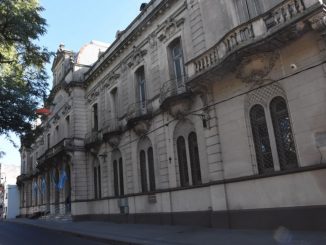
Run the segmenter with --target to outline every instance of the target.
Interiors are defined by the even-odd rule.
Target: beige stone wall
[[[217,75],[213,69],[205,72],[207,79],[198,79],[189,97],[191,101],[186,115],[182,118],[174,118],[168,110],[161,107],[161,89],[165,82],[170,81],[170,70],[168,55],[170,43],[177,38],[181,38],[184,60],[187,67],[186,71],[191,71],[191,63],[193,59],[213,46],[228,32],[239,24],[239,19],[231,1],[188,1],[174,1],[170,7],[162,10],[153,23],[148,24],[129,44],[121,45],[162,1],[156,1],[112,45],[109,49],[94,65],[85,79],[86,89],[74,88],[69,95],[64,92],[57,93],[56,98],[62,95],[64,102],[71,101],[70,118],[70,130],[66,130],[69,137],[77,137],[79,146],[84,146],[84,140],[92,133],[92,106],[97,102],[99,122],[99,137],[110,127],[121,126],[122,131],[117,145],[113,146],[101,139],[86,146],[84,150],[72,152],[68,161],[60,164],[71,164],[72,198],[72,215],[107,214],[121,214],[119,203],[127,202],[129,214],[236,210],[323,205],[326,200],[326,192],[322,181],[325,176],[325,170],[297,171],[301,168],[325,163],[322,141],[317,138],[326,133],[325,119],[326,89],[324,60],[325,56],[325,43],[318,32],[310,30],[272,51],[275,62],[266,76],[258,81],[246,81],[240,78],[244,68],[240,59],[249,57],[234,57],[240,61],[231,63],[232,67],[227,72]],[[266,108],[273,97],[280,95],[286,100],[292,127],[299,166],[293,173],[281,174],[279,165],[275,159],[275,174],[259,178],[249,114],[251,106],[250,96],[264,97],[266,94]],[[176,147],[176,135],[190,133],[189,128],[196,132],[197,138],[202,184],[197,187],[189,187],[181,188],[178,158]],[[133,127],[127,125],[130,115],[130,110],[137,100],[135,71],[144,65],[146,81],[146,98],[153,109],[153,116],[147,122],[148,128],[144,135],[137,135]],[[141,193],[141,182],[139,156],[139,146],[142,136],[146,136],[150,142],[154,152],[155,180],[157,193]],[[114,197],[113,153],[119,150],[123,161],[124,197]],[[98,163],[101,169],[101,198],[95,201],[94,168]],[[51,185],[51,213],[55,212],[55,195],[53,182]],[[61,191],[59,209],[61,213],[65,213],[65,195]],[[281,1],[261,1],[266,11]],[[51,139],[51,147],[68,135],[63,133],[59,138]],[[116,113],[114,111],[112,92],[117,90]],[[277,155],[274,136],[270,135],[273,147],[273,156]],[[56,123],[64,128],[65,116]],[[272,121],[268,120],[269,132],[273,132]],[[101,63],[111,61],[100,70]],[[33,190],[30,182],[26,192]],[[312,0],[306,0],[305,3],[316,3]],[[51,136],[56,125],[51,126]],[[21,209],[25,214],[32,211]],[[34,148],[32,154],[41,147]],[[186,75],[195,75],[194,71]]]

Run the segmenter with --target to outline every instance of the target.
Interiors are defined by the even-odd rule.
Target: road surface
[[[20,224],[9,222],[0,221],[0,245],[62,245],[103,245],[104,243],[93,241],[87,239],[74,236],[73,235],[65,234],[32,226]]]

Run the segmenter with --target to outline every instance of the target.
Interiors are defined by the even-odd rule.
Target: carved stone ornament
[[[87,97],[88,103],[91,103],[93,101],[99,96],[100,92],[99,90],[101,89],[98,88],[96,89],[90,93]]]
[[[277,59],[278,59],[278,55],[275,53],[269,52],[267,53],[263,53],[257,54],[247,57],[244,58],[238,67],[236,77],[242,80],[243,82],[248,83],[255,83],[259,82],[265,78],[271,71],[274,67]]]
[[[162,31],[159,33],[158,38],[161,42],[166,41],[170,39],[177,31],[180,26],[184,23],[185,19],[183,18],[176,20],[175,18],[171,17],[165,21],[161,26],[162,27],[163,27]]]
[[[149,46],[152,50],[153,49],[157,47],[157,42],[155,33],[151,33],[153,34],[149,35],[148,40]]]
[[[133,125],[133,129],[135,133],[139,136],[141,136],[148,132],[150,126],[150,122],[147,120],[142,120],[135,122],[135,124]]]
[[[72,105],[71,107],[71,103],[67,102],[69,103],[66,103],[63,107],[62,111],[62,115],[65,115],[69,113],[71,109]]]
[[[106,142],[113,148],[117,148],[119,145],[121,138],[120,134],[118,133],[111,132],[113,133],[109,133],[104,136],[104,138],[105,142]]]
[[[116,81],[120,76],[121,75],[116,73],[112,71],[107,75],[105,76],[101,83],[101,85],[102,89],[106,88],[111,87],[116,83]]]
[[[143,61],[143,57],[147,54],[147,50],[142,50],[138,47],[134,46],[132,54],[130,59],[128,63],[128,66],[131,67],[135,66],[139,64]]]
[[[53,122],[51,123],[55,124],[60,120],[60,116],[57,114],[55,114],[53,118]]]
[[[192,102],[190,98],[180,98],[169,105],[169,112],[173,117],[177,119],[181,119],[190,111]]]
[[[324,12],[322,12],[318,14],[309,19],[309,21],[311,25],[312,28],[317,31],[322,31],[326,29],[326,13]]]

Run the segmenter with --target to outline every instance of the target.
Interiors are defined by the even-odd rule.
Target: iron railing
[[[160,90],[160,103],[163,104],[165,100],[171,97],[172,97],[190,92],[190,90],[186,83],[187,81],[187,77],[182,77],[178,79],[172,79],[165,82],[162,86]]]
[[[42,164],[48,159],[52,158],[59,154],[60,154],[65,151],[72,151],[80,149],[84,148],[83,147],[81,143],[77,144],[75,141],[80,139],[72,138],[65,138],[55,145],[47,150],[46,150],[44,154],[40,156],[37,160],[38,164],[37,167],[38,167]]]
[[[149,101],[145,100],[146,101],[140,101],[130,105],[129,104],[127,116],[128,120],[130,120],[143,117],[144,116],[149,115],[151,114],[153,110],[152,105]]]

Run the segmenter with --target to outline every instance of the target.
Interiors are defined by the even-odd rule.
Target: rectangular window
[[[47,134],[47,147],[49,150],[50,146],[50,134]]]
[[[67,116],[66,119],[66,137],[69,137],[70,135],[70,116]]]
[[[257,16],[262,13],[262,9],[261,5],[260,0],[235,0],[235,4],[236,10],[237,11],[240,23],[246,22],[247,21]]]
[[[171,43],[169,47],[170,51],[171,62],[170,69],[171,78],[174,80],[176,80],[176,84],[179,88],[180,87],[184,85],[184,78],[183,80],[184,74],[184,69],[183,54],[181,45],[181,41],[180,39],[176,39]]]
[[[56,126],[55,131],[56,140],[55,144],[59,141],[60,137],[59,132],[59,126]]]
[[[111,94],[112,108],[111,106],[112,112],[112,119],[115,120],[117,119],[118,115],[118,100],[117,96],[118,94],[118,90],[119,89],[115,88],[113,90],[112,88]]]
[[[98,180],[97,176],[98,178],[97,173],[98,175],[97,170],[97,169],[98,168],[94,167],[94,187],[95,199],[98,199]]]
[[[136,71],[137,87],[137,99],[139,103],[139,107],[141,114],[145,114],[146,112],[146,98],[145,81],[145,74],[144,67],[142,66]]]
[[[93,123],[92,128],[93,131],[98,131],[98,105],[96,104],[94,104],[92,108]]]

